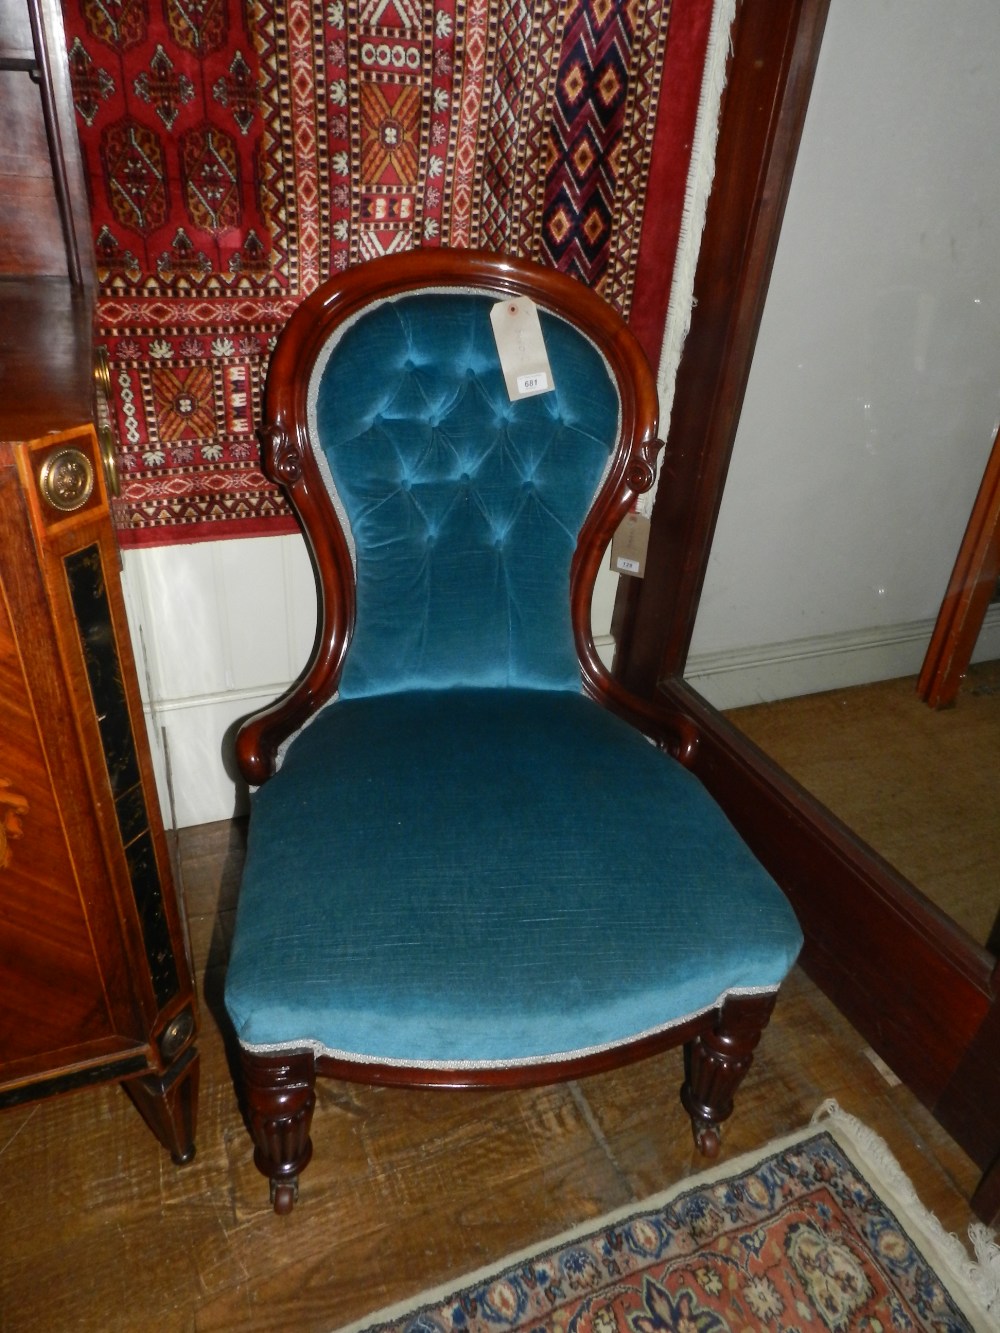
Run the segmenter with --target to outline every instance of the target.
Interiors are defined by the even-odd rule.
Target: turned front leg
[[[776,993],[758,996],[732,997],[725,1002],[712,1026],[686,1045],[687,1077],[681,1091],[681,1100],[690,1117],[696,1146],[703,1155],[712,1158],[717,1156],[720,1146],[720,1125],[732,1113],[734,1095],[752,1063],[753,1053],[768,1022],[776,1000]]]
[[[241,1054],[249,1128],[255,1144],[254,1165],[270,1180],[271,1198],[276,1213],[288,1213],[298,1198],[298,1178],[312,1157],[310,1130],[315,1101],[315,1061],[311,1052],[295,1052],[264,1056],[242,1050]]]

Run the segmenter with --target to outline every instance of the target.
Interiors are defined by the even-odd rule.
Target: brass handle
[[[109,424],[101,424],[98,429],[98,442],[108,491],[112,497],[119,497],[121,489],[119,473],[112,429]]]
[[[95,349],[94,379],[98,391],[106,401],[110,400],[111,392],[111,373],[109,356],[106,346],[100,346]]]
[[[120,478],[115,449],[115,435],[111,422],[111,400],[112,384],[110,363],[107,348],[101,345],[96,350],[94,371],[97,433],[101,459],[108,491],[112,497],[118,497],[121,491]]]
[[[12,857],[10,846],[10,840],[21,836],[22,830],[21,817],[29,810],[26,798],[11,790],[9,781],[0,778],[0,871],[10,865]]]
[[[89,499],[93,492],[95,479],[93,466],[87,454],[78,448],[68,447],[53,452],[46,460],[40,473],[39,484],[44,499],[52,506],[62,512],[72,512],[81,508]]]

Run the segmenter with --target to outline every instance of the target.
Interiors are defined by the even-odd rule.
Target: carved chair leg
[[[190,1047],[160,1076],[149,1074],[122,1083],[147,1125],[170,1153],[175,1165],[185,1165],[194,1159],[197,1097],[200,1073],[199,1058],[196,1048]]]
[[[292,1052],[269,1056],[256,1055],[241,1049],[241,1056],[249,1126],[255,1145],[254,1165],[270,1180],[271,1198],[276,1214],[289,1213],[298,1197],[298,1178],[312,1157],[312,1142],[309,1134],[315,1102],[315,1060],[311,1052]]]
[[[705,1157],[714,1158],[718,1154],[721,1140],[720,1125],[732,1112],[734,1094],[751,1065],[754,1051],[768,1022],[776,1000],[775,994],[729,998],[723,1005],[712,1028],[689,1042],[686,1047],[687,1077],[681,1091],[681,1100],[690,1117],[696,1146]]]

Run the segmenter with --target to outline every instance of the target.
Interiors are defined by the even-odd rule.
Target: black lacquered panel
[[[143,792],[141,785],[137,785],[130,790],[117,797],[115,804],[122,841],[126,846],[146,830],[149,824]]]
[[[64,563],[100,733],[121,834],[155,996],[161,1007],[178,992],[179,983],[168,923],[164,910],[163,891],[149,828],[149,818],[141,785],[138,760],[104,578],[99,548],[96,544],[66,557]]]
[[[151,836],[148,831],[125,848],[131,881],[138,909],[154,991],[159,1004],[163,1005],[177,992],[179,983],[167,920],[165,916],[162,889]]]
[[[125,691],[105,586],[99,548],[93,545],[65,558],[65,566],[85,659],[88,678],[98,721],[112,790],[116,797],[139,783],[140,776]]]

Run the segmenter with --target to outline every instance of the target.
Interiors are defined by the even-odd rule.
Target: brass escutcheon
[[[159,1039],[159,1044],[162,1058],[167,1061],[172,1060],[194,1033],[194,1017],[190,1009],[184,1009],[167,1025]]]
[[[55,451],[45,462],[40,473],[39,484],[43,496],[48,503],[62,512],[72,512],[82,507],[92,495],[95,480],[93,466],[87,454],[78,448],[69,447]]]

